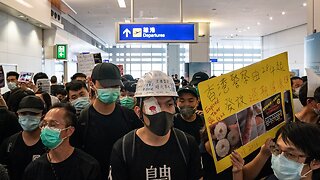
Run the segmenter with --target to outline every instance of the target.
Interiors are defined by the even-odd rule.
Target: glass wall
[[[210,59],[217,59],[217,62],[212,62],[211,65],[212,73],[210,76],[214,75],[218,76],[254,63],[260,61],[262,56],[261,51],[261,38],[243,38],[239,39],[221,38],[213,37],[210,42],[210,53],[209,55]],[[167,73],[167,44],[119,44],[119,45],[108,47],[107,59],[114,64],[122,64],[124,67],[125,74],[130,74],[135,78],[139,78],[149,71],[154,70],[159,70]],[[184,75],[184,63],[189,61],[189,44],[180,44],[180,75]]]
[[[214,59],[218,62],[212,62],[211,65],[212,75],[216,75],[216,76],[230,72],[259,61],[260,61],[262,57],[261,46],[261,38],[234,39],[222,38],[212,38],[210,46],[210,53],[209,55],[210,59]]]

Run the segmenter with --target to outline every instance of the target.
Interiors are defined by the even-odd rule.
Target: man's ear
[[[142,118],[141,115],[141,108],[139,106],[135,106],[134,109],[135,114],[140,118]]]
[[[67,130],[68,135],[69,137],[74,133],[75,129],[73,126],[70,126]]]
[[[315,159],[311,161],[310,166],[311,169],[314,170],[320,169],[320,161],[319,160],[315,160]]]

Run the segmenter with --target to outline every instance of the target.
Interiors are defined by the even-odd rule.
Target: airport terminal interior
[[[41,179],[53,180],[80,179],[124,179],[168,180],[175,179],[226,179],[311,180],[320,180],[320,129],[320,0],[118,0],[0,0],[0,180]]]

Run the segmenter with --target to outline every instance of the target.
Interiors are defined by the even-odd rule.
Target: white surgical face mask
[[[303,175],[301,175],[303,168],[305,164],[296,162],[288,159],[282,154],[278,154],[280,155],[272,155],[271,164],[272,162],[272,168],[275,176],[280,180],[299,180],[302,178],[306,177],[306,175],[310,173],[312,170],[309,171]]]

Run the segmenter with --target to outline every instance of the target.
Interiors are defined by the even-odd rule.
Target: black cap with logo
[[[100,63],[95,66],[92,72],[91,78],[94,80],[98,80],[101,85],[102,86],[106,88],[116,86],[123,86],[123,84],[121,80],[121,77],[119,68],[115,65],[111,63]]]
[[[202,72],[198,72],[194,74],[190,83],[190,85],[196,85],[201,82],[209,79],[209,77],[206,73]]]

